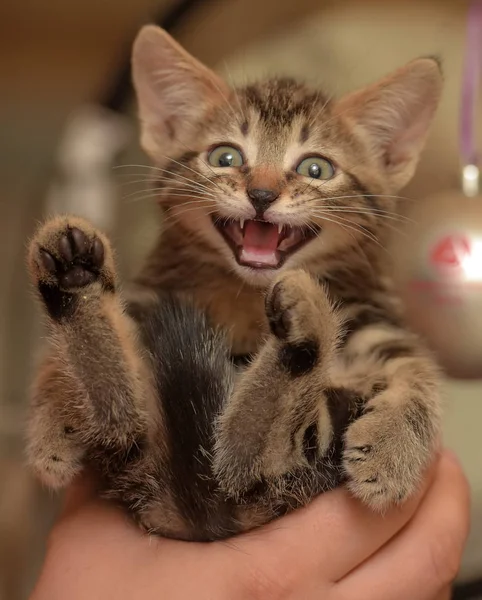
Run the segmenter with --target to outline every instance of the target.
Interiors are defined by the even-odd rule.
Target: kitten
[[[42,480],[53,487],[65,486],[87,464],[99,474],[103,493],[125,506],[148,531],[186,540],[214,540],[253,528],[308,502],[315,495],[345,482],[353,494],[378,512],[411,496],[434,452],[440,428],[438,369],[419,339],[405,327],[402,310],[392,288],[384,247],[398,192],[412,177],[441,93],[442,79],[438,62],[430,58],[417,59],[381,81],[336,101],[293,80],[275,79],[234,90],[188,54],[162,30],[148,25],[139,34],[133,50],[133,73],[139,106],[142,144],[157,166],[159,201],[164,215],[161,236],[130,292],[119,290],[111,246],[103,234],[76,217],[56,217],[39,228],[29,247],[29,269],[50,323],[50,347],[34,386],[29,435],[29,461]]]

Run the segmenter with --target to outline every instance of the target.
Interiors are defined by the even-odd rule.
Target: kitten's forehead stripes
[[[310,132],[309,126],[306,122],[302,127],[301,129],[300,136],[300,143],[302,144],[306,142],[309,138]]]
[[[312,116],[314,107],[323,106],[328,100],[318,91],[311,91],[301,84],[291,79],[273,79],[257,85],[251,85],[240,91],[240,95],[244,97],[248,105],[258,112],[261,119],[267,123],[282,126],[290,125],[296,117],[303,116],[308,119]]]

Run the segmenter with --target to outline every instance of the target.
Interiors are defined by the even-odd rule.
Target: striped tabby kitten
[[[252,528],[308,502],[313,496],[345,482],[352,494],[379,512],[413,494],[436,447],[440,421],[436,366],[416,336],[405,328],[399,303],[392,290],[384,245],[397,194],[414,173],[443,85],[438,62],[430,58],[415,60],[381,81],[336,101],[293,80],[275,79],[233,90],[156,26],[141,30],[133,50],[133,73],[139,106],[143,146],[154,162],[164,229],[130,293],[119,290],[111,247],[104,235],[79,218],[58,216],[41,227],[30,244],[29,267],[50,324],[50,347],[34,386],[29,437],[29,460],[42,480],[53,487],[66,486],[85,464],[97,471],[104,494],[125,506],[148,531],[186,540],[215,540]]]

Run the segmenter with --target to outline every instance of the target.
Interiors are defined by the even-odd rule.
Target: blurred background
[[[119,252],[122,273],[126,278],[135,271],[156,230],[157,213],[153,201],[143,200],[142,185],[135,184],[140,168],[112,169],[112,164],[148,164],[137,145],[137,126],[128,84],[127,59],[132,38],[141,24],[154,19],[167,27],[194,56],[238,82],[268,74],[289,74],[320,84],[337,95],[380,76],[419,55],[441,54],[445,65],[446,90],[424,157],[414,180],[403,194],[422,203],[428,195],[459,186],[460,162],[457,143],[461,79],[465,45],[467,2],[460,0],[404,0],[400,1],[348,0],[191,0],[179,7],[179,0],[21,0],[3,0],[0,4],[0,296],[0,600],[26,600],[41,563],[46,534],[55,515],[56,499],[39,488],[23,467],[23,429],[28,386],[42,334],[38,312],[29,289],[24,265],[25,245],[39,219],[56,210],[83,213],[109,231]],[[473,489],[472,531],[459,576],[460,587],[454,597],[478,598],[475,581],[482,576],[482,382],[447,379],[445,383],[446,400],[445,439],[462,460]],[[94,108],[102,102],[109,110]]]

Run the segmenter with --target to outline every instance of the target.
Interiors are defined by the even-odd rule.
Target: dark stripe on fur
[[[300,115],[311,116],[315,107],[325,105],[325,99],[317,92],[308,92],[295,80],[288,78],[271,79],[263,84],[251,85],[240,91],[240,96],[244,96],[246,100],[259,114],[261,119],[269,126],[286,126],[291,124],[294,118]],[[302,94],[296,94],[301,90]]]
[[[385,310],[372,307],[366,307],[361,309],[359,313],[355,317],[347,319],[344,324],[344,332],[340,339],[340,344],[341,346],[345,345],[354,334],[363,329],[370,326],[380,324],[386,324],[398,328],[402,325],[400,320]]]
[[[366,400],[355,391],[345,388],[327,388],[325,391],[333,432],[334,444],[340,443],[347,428],[353,422],[362,416]]]
[[[233,505],[218,493],[216,484],[212,476],[211,459],[214,422],[225,400],[231,392],[232,380],[232,367],[224,338],[209,327],[204,317],[188,304],[181,304],[171,298],[163,298],[158,307],[143,318],[141,326],[144,341],[152,356],[161,411],[166,422],[166,429],[169,433],[171,456],[170,468],[172,472],[170,483],[174,490],[173,494],[180,513],[193,532],[193,537],[198,540],[206,540],[233,533],[237,530]]]
[[[282,477],[283,500],[275,513],[280,516],[301,505],[308,499],[326,491],[330,490],[343,483],[345,476],[341,464],[343,449],[343,436],[348,426],[363,414],[364,405],[366,400],[352,390],[341,388],[329,388],[324,391],[328,405],[328,408],[333,429],[333,441],[330,447],[323,456],[319,456],[317,427],[314,423],[305,430],[303,442],[303,449],[310,466],[305,469],[296,470],[287,474]],[[300,493],[303,489],[307,495],[304,500],[300,500]]]
[[[284,504],[279,507],[278,514],[284,514],[288,510],[298,506],[299,491],[305,489],[311,497],[334,488],[342,483],[345,477],[341,464],[343,449],[343,435],[349,425],[363,414],[365,400],[352,390],[341,388],[327,388],[325,392],[328,408],[333,429],[333,442],[323,457],[319,457],[317,428],[314,424],[306,429],[304,436],[304,449],[310,468],[291,473],[284,476]],[[316,451],[312,449],[316,444]],[[289,497],[292,489],[292,497]]]
[[[361,197],[366,201],[367,207],[371,209],[376,213],[380,210],[380,206],[378,202],[378,198],[373,195],[358,179],[358,178],[351,174],[349,176],[353,183],[353,185],[360,194]]]
[[[280,362],[284,369],[288,371],[291,376],[296,377],[309,373],[316,365],[318,361],[319,353],[318,345],[315,341],[307,340],[305,342],[294,344],[284,344],[279,353]]]
[[[303,451],[305,456],[307,460],[310,464],[314,464],[316,460],[318,453],[318,430],[316,422],[308,427],[305,431],[303,439]]]
[[[385,342],[376,346],[371,349],[371,354],[376,356],[380,361],[385,362],[398,358],[414,356],[414,349],[412,344],[401,341],[392,341],[390,342]]]
[[[233,355],[232,354],[231,359],[233,363],[236,367],[243,367],[247,366],[252,358],[252,355],[247,354],[243,354],[241,355]]]
[[[310,134],[310,130],[309,125],[305,123],[302,127],[300,134],[300,142],[301,144],[305,143],[308,139]]]

